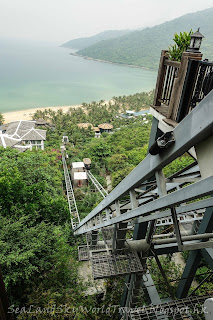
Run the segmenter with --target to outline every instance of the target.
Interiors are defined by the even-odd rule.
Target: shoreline
[[[98,59],[87,56],[85,56],[78,54],[74,52],[72,53],[71,51],[70,55],[71,55],[83,58],[83,59],[88,60],[100,62],[105,63],[117,65],[122,66],[126,66],[139,69],[147,70],[151,71],[155,71],[155,69],[150,69],[152,68],[145,67],[134,65],[127,64],[115,62],[110,61],[106,60]]]
[[[32,120],[32,117],[34,113],[38,110],[40,111],[44,111],[46,109],[50,109],[54,111],[62,110],[65,114],[71,108],[79,108],[83,106],[80,104],[78,105],[62,106],[44,107],[40,107],[36,108],[26,109],[15,111],[11,111],[2,113],[5,119],[4,124],[6,124],[10,122],[21,120]]]

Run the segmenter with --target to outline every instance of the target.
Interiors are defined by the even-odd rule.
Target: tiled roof
[[[93,127],[93,130],[99,132],[101,130],[97,127]]]
[[[93,128],[93,125],[90,123],[79,123],[77,124],[78,128],[83,129],[81,128],[88,129],[89,127]]]
[[[46,140],[46,130],[36,129],[32,128],[32,129],[28,131],[28,130],[23,131],[23,136],[21,136],[21,140],[23,141],[32,140]]]
[[[114,127],[110,124],[108,123],[104,123],[97,126],[101,129],[108,129],[109,130],[113,128]]]
[[[42,140],[46,140],[46,130],[39,129],[35,129],[44,139]]]
[[[19,137],[23,136],[24,132],[28,131],[33,128],[35,127],[35,121],[20,120],[20,121],[11,122],[8,126],[6,133],[11,136],[18,137]]]
[[[15,139],[10,137],[6,134],[4,134],[0,133],[0,146],[1,146],[5,148],[7,147],[11,147],[19,143],[20,142],[22,141],[19,139]]]
[[[20,121],[17,121],[9,123],[7,130],[7,134],[9,135],[13,135],[15,132],[18,126],[19,122]]]

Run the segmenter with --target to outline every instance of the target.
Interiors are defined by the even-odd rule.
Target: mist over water
[[[33,43],[8,40],[0,40],[0,112],[6,112],[25,109],[40,107],[60,106],[80,104],[84,102],[98,101],[102,99],[109,99],[115,96],[133,94],[137,92],[148,91],[152,90],[155,86],[157,73],[152,71],[93,61],[70,55],[71,50],[53,44],[39,43]]]

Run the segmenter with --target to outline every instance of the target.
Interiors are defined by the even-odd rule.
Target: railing
[[[168,106],[169,106],[170,101],[173,87],[175,77],[176,78],[177,78],[179,69],[180,67],[180,62],[172,61],[165,59],[164,64],[164,74],[163,78],[162,87],[161,93],[159,93],[159,98],[158,100],[162,103]]]
[[[154,101],[153,106],[159,112],[168,119],[180,122],[188,112],[189,108],[187,109],[187,113],[180,110],[184,104],[184,110],[186,110],[185,104],[189,105],[189,97],[192,93],[192,89],[194,88],[194,80],[197,74],[197,66],[199,62],[202,58],[202,53],[183,52],[181,62],[173,61],[168,60],[168,52],[164,49],[161,54],[160,64],[159,65],[158,76],[156,84]],[[201,78],[203,77],[203,73],[201,68],[200,76],[198,82],[198,86],[203,83]],[[200,90],[197,90],[195,94],[198,103],[200,101],[198,95],[198,91],[200,95]],[[209,65],[207,68],[205,65],[206,71],[204,72],[208,73]]]
[[[153,105],[156,106],[161,106],[162,103],[168,106],[170,102],[173,87],[174,83],[174,79],[178,76],[178,72],[180,67],[180,62],[172,61],[171,62],[168,58],[168,51],[166,50],[162,50],[161,55],[158,72],[158,75],[156,84],[154,101]]]
[[[213,62],[204,61],[190,60],[187,66],[187,70],[184,82],[180,100],[179,104],[177,104],[176,108],[177,112],[174,118],[177,122],[180,122],[192,109],[196,107],[213,88]]]
[[[209,62],[204,60],[205,61],[199,61],[198,64],[198,69],[197,76],[195,81],[195,85],[193,90],[191,99],[190,103],[190,107],[192,108],[196,107],[197,104],[213,89],[213,62]]]
[[[157,178],[160,171],[168,164],[191,148],[191,147],[208,138],[212,134],[213,117],[213,113],[209,111],[212,104],[213,92],[200,103],[200,107],[191,112],[174,130],[175,144],[162,152],[162,154],[155,156],[148,155],[118,186],[95,208],[79,223],[74,232],[76,234],[82,234],[100,229],[118,223],[135,219],[141,217],[141,221],[149,221],[169,216],[168,210],[159,212],[161,210],[179,206],[182,202],[183,204],[196,198],[198,199],[205,195],[209,195],[213,193],[213,187],[211,184],[213,181],[213,176],[196,182],[184,188],[144,203],[139,206],[137,198],[136,200],[134,189],[143,186],[147,180],[155,175],[157,180],[158,188],[161,188],[160,178]],[[122,212],[120,204],[120,200],[122,200],[123,196],[127,197],[128,192],[130,196],[130,207],[126,208],[127,212]],[[195,203],[200,209],[204,207],[202,200]],[[187,213],[191,208],[187,205],[184,207]],[[210,205],[212,207],[212,200]],[[192,207],[194,204],[190,204]]]

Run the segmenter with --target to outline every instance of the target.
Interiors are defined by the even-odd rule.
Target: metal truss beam
[[[103,222],[98,223],[92,227],[87,227],[83,225],[81,227],[77,227],[75,231],[75,235],[84,233],[114,224],[120,222],[131,220],[141,216],[150,214],[154,212],[168,208],[174,207],[182,203],[206,196],[207,196],[213,193],[213,176],[208,177],[208,178],[200,180],[200,181],[181,189],[167,195],[130,211],[111,219]],[[148,217],[148,221],[153,220]]]
[[[84,228],[80,228],[83,226],[94,217],[100,214],[118,200],[129,191],[134,188],[139,187],[144,182],[150,178],[158,171],[175,159],[191,148],[191,147],[205,139],[212,133],[213,115],[212,111],[213,91],[206,98],[201,101],[198,108],[196,108],[174,129],[175,143],[166,150],[155,156],[148,155],[114,190],[85,218],[81,222],[76,228],[75,234],[78,234],[87,232],[87,226]]]
[[[179,298],[183,298],[187,296],[190,287],[198,267],[201,259],[202,255],[204,255],[213,270],[213,260],[211,260],[210,255],[208,255],[209,251],[211,254],[212,250],[213,249],[202,249],[201,251],[197,250],[198,251],[191,251],[187,260],[187,262],[183,273],[177,289],[177,297]],[[200,226],[198,230],[198,234],[202,234],[206,232],[212,232],[213,228],[213,207],[209,207],[211,208],[207,208],[204,216]],[[212,198],[208,199],[212,201]]]
[[[212,270],[213,270],[213,249],[211,248],[207,248],[209,249],[201,249],[201,252],[202,256],[207,263],[208,263]]]

